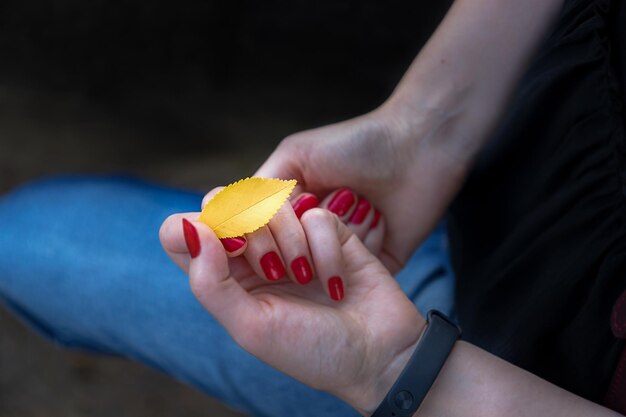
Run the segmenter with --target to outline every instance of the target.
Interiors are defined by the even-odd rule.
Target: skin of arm
[[[423,403],[416,413],[415,417],[437,416],[454,417],[492,417],[501,416],[513,417],[540,416],[562,417],[592,416],[596,417],[620,416],[614,412],[566,391],[536,376],[494,356],[470,344],[461,341],[457,343],[438,377]],[[365,410],[363,415],[370,415]]]
[[[435,224],[460,188],[475,157],[500,119],[518,82],[541,42],[546,36],[562,5],[563,0],[456,0],[436,31],[414,61],[390,98],[379,110],[396,123],[398,131],[411,132],[394,136],[405,143],[399,147],[409,171],[408,178],[429,178],[418,183],[419,193],[430,198],[403,205],[422,215],[419,224]],[[420,242],[431,230],[419,228],[412,232],[411,243]]]

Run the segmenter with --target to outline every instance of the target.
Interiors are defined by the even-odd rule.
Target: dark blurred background
[[[293,132],[348,118],[371,110],[383,102],[451,4],[450,0],[430,2],[372,1],[253,1],[67,0],[1,0],[0,5],[0,194],[26,181],[46,175],[71,172],[124,172],[175,186],[205,190],[251,174],[284,136]],[[61,416],[236,416],[205,396],[147,368],[120,359],[89,356],[60,349],[39,338],[0,309],[0,417]]]

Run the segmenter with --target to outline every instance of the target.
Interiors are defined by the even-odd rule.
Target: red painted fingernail
[[[245,245],[246,241],[244,238],[240,237],[236,237],[232,238],[228,238],[220,239],[220,240],[224,247],[228,252],[234,252],[238,250]]]
[[[349,222],[355,224],[360,224],[364,221],[368,214],[371,207],[371,205],[367,199],[359,197],[357,201],[357,205],[355,210],[351,217],[350,216]]]
[[[285,276],[286,271],[282,262],[276,252],[272,251],[267,253],[261,257],[260,262],[262,268],[268,280],[278,280]]]
[[[310,194],[304,195],[299,198],[293,205],[293,209],[299,220],[304,213],[310,209],[314,208],[319,206],[319,199],[315,195]]]
[[[334,276],[329,279],[328,283],[329,293],[332,300],[339,301],[344,298],[344,290],[343,283],[342,279],[338,276]]]
[[[196,229],[191,222],[186,219],[182,219],[183,229],[185,241],[191,258],[196,258],[200,253],[200,242],[197,230]]]
[[[328,205],[328,210],[336,214],[341,217],[346,214],[354,203],[355,199],[354,193],[348,188],[344,188],[337,192],[333,198]]]
[[[378,224],[381,216],[381,213],[377,210],[375,210],[374,218],[373,219],[370,228],[370,230],[375,228]]]
[[[291,268],[296,278],[300,284],[304,285],[308,283],[312,280],[312,270],[308,261],[304,255],[292,261]]]

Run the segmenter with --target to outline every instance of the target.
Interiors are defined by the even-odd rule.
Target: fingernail
[[[304,285],[308,283],[312,280],[312,270],[308,261],[304,255],[292,261],[291,268],[296,278],[300,284]]]
[[[350,216],[349,222],[355,224],[362,224],[365,219],[371,207],[371,205],[367,199],[359,197],[357,201],[357,205],[355,210],[351,217]]]
[[[182,219],[183,229],[185,241],[191,258],[196,258],[200,253],[200,242],[197,230],[196,229],[191,222],[186,219]]]
[[[234,252],[238,250],[244,246],[246,242],[245,238],[240,237],[236,237],[234,238],[228,238],[220,239],[221,242],[226,250],[226,251],[230,252]]]
[[[343,283],[342,279],[338,276],[334,276],[329,279],[328,283],[329,293],[332,300],[339,301],[344,298],[344,290]]]
[[[348,188],[344,188],[337,192],[333,198],[328,205],[328,210],[336,214],[341,217],[341,216],[345,215],[354,203],[355,199],[354,193]]]
[[[276,252],[272,251],[267,253],[261,257],[260,262],[262,268],[268,280],[278,280],[285,276],[286,271],[281,260]]]
[[[377,210],[375,210],[374,217],[371,224],[370,229],[370,230],[375,228],[378,224],[380,219],[381,213]]]
[[[304,195],[299,198],[293,205],[293,209],[299,220],[304,213],[310,209],[314,208],[319,206],[319,199],[315,195],[307,194],[309,195]]]

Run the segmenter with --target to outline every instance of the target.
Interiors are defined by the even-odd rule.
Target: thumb
[[[244,339],[254,328],[259,328],[255,324],[260,318],[262,313],[260,304],[248,293],[230,273],[228,259],[223,246],[212,230],[202,222],[192,222],[183,218],[182,223],[185,241],[190,253],[191,259],[189,266],[189,279],[192,292],[205,309],[210,313],[222,324],[238,343],[243,345]]]

